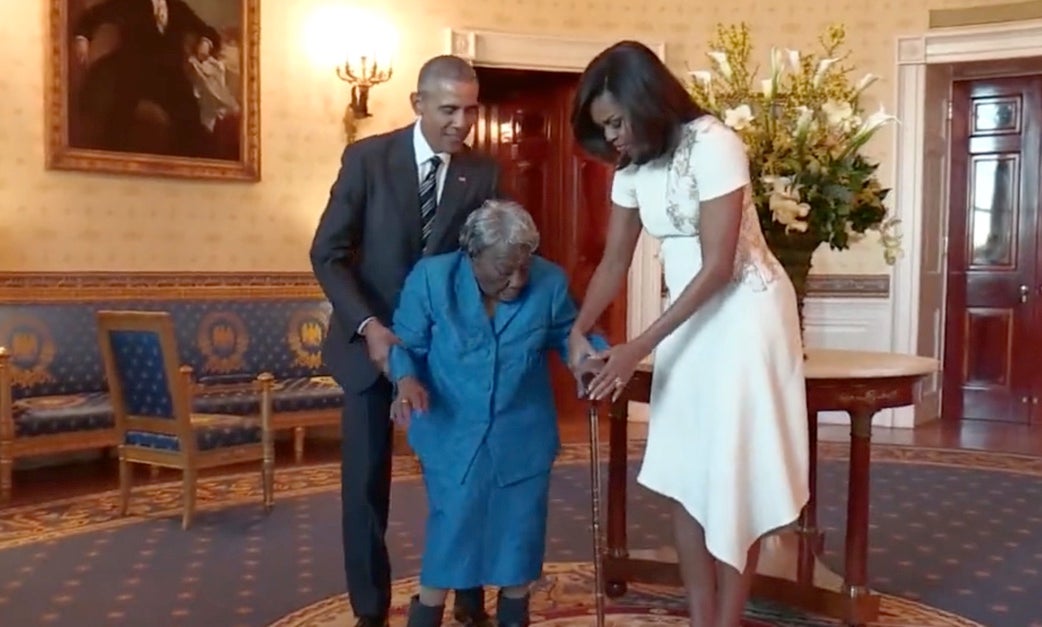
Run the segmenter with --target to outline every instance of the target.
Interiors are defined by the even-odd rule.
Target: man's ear
[[[421,95],[417,92],[412,92],[410,95],[410,101],[412,108],[414,112],[417,116],[421,115],[421,111],[420,107],[421,103]]]

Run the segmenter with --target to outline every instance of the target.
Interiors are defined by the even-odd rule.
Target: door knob
[[[1028,301],[1029,293],[1029,289],[1027,285],[1019,285],[1019,297],[1021,303],[1025,303]]]

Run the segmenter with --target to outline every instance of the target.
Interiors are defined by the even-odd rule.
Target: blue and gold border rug
[[[130,517],[118,518],[115,492],[0,511],[0,613],[2,625],[187,625],[295,627],[350,624],[351,615],[343,593],[337,464],[278,469],[275,511],[266,516],[261,512],[258,473],[209,478],[200,483],[198,522],[187,532],[180,529],[180,483],[174,482],[141,487],[134,492]],[[874,450],[870,571],[873,586],[884,594],[880,625],[933,626],[1042,626],[1042,532],[1042,458],[981,452],[878,446]],[[587,448],[575,445],[565,447],[554,475],[546,573],[533,596],[533,615],[539,625],[592,625]],[[389,540],[393,553],[396,622],[404,623],[404,608],[415,589],[426,506],[416,464],[409,457],[397,458]],[[820,518],[827,535],[825,561],[837,570],[841,565],[846,467],[844,445],[825,443],[820,448]],[[633,585],[623,598],[609,601],[610,625],[686,625],[678,590]],[[631,548],[657,548],[670,543],[669,509],[658,498],[633,484],[628,502]],[[749,625],[820,626],[834,623],[757,603],[749,611]],[[631,483],[638,467],[643,444],[635,441],[629,450]]]

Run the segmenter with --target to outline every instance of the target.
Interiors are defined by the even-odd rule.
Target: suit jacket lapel
[[[451,244],[443,241],[447,235],[450,227],[455,221],[456,215],[463,205],[465,199],[467,188],[472,179],[469,158],[464,152],[452,157],[449,163],[445,178],[441,196],[430,237],[431,248],[445,248],[441,244]]]
[[[421,248],[422,227],[418,193],[418,168],[412,141],[412,125],[398,131],[390,152],[390,170],[393,188],[397,198],[397,207],[401,214],[404,227],[402,236],[406,238],[414,254],[419,255]]]

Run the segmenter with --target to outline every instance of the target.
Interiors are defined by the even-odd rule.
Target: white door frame
[[[920,273],[925,238],[945,239],[947,233],[924,233],[922,227],[924,206],[923,187],[926,102],[926,71],[929,64],[945,64],[1042,56],[1042,19],[1021,22],[971,27],[936,29],[921,35],[898,37],[896,44],[896,115],[900,122],[896,129],[893,149],[894,213],[902,221],[904,257],[894,266],[892,284],[892,325],[891,348],[895,352],[916,354],[919,344]],[[912,426],[914,422],[914,409],[909,406],[895,411],[894,426]]]

